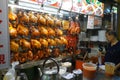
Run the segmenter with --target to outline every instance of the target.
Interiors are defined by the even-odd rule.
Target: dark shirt
[[[111,44],[109,44],[106,50],[105,58],[105,62],[112,62],[116,64],[116,66],[119,62],[120,64],[120,41],[115,44],[116,45],[111,46]]]

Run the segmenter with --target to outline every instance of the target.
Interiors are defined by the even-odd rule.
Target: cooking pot
[[[39,80],[58,80],[59,76],[58,78],[59,68],[59,66],[55,59],[51,58],[49,58],[45,60],[43,64],[43,69],[41,70],[42,72],[42,74],[40,78],[42,78]],[[57,69],[51,68],[45,68],[46,62],[50,60],[53,61],[57,67]]]

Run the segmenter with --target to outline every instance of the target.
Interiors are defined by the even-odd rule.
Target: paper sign
[[[8,23],[8,1],[6,0],[0,0],[0,69],[8,68],[10,65],[10,51],[9,44],[10,46],[9,41],[10,41],[9,38]]]

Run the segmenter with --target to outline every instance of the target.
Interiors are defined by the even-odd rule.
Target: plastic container
[[[105,62],[105,72],[106,76],[113,76],[114,74],[115,64],[111,62]]]
[[[95,78],[96,73],[97,65],[92,63],[83,63],[83,80],[94,80]]]

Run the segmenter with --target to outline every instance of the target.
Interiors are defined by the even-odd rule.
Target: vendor
[[[115,32],[111,30],[106,30],[106,35],[105,33],[106,37],[107,41],[108,41],[108,45],[106,49],[105,58],[105,62],[110,62],[115,63],[116,67],[115,66],[115,70],[119,70],[120,72],[120,42],[117,38],[117,36],[116,32]],[[98,53],[101,54],[101,52]]]

